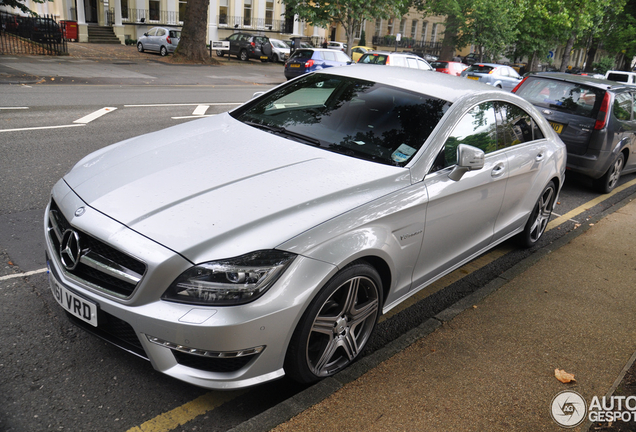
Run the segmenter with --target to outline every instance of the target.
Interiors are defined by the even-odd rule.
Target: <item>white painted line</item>
[[[198,105],[195,109],[192,114],[194,116],[201,116],[205,115],[206,112],[210,106],[208,105]]]
[[[211,114],[209,115],[197,115],[187,116],[175,117],[171,117],[171,119],[193,119],[198,118],[211,117],[217,115],[215,114]]]
[[[202,105],[213,106],[239,105],[244,103],[240,102],[238,103],[207,103],[203,104],[199,103],[195,103],[173,104],[157,104],[135,105],[124,105],[124,107],[162,107],[185,106],[198,106]]]
[[[52,129],[65,128],[81,126],[85,126],[85,124],[71,124],[71,125],[49,126],[36,127],[24,128],[8,129],[0,130],[0,132],[9,132],[22,131],[35,130]]]
[[[81,118],[75,121],[72,123],[86,124],[104,115],[117,109],[116,107],[105,107]]]
[[[0,107],[0,110],[18,110],[29,109],[29,107]]]
[[[24,277],[37,274],[43,273],[48,271],[47,267],[42,269],[36,270],[23,273],[16,274],[3,276],[0,276],[0,281],[8,280],[11,279]]]

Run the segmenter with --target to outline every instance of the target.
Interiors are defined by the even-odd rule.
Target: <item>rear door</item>
[[[629,170],[636,169],[636,119],[634,116],[634,92],[628,91],[624,91],[615,93],[615,98],[612,110],[613,114],[617,121],[617,125],[613,127],[615,136],[614,140],[617,146],[621,148],[627,146],[629,150],[629,156],[625,162],[624,170]]]

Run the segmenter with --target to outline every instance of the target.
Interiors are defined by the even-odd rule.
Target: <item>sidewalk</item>
[[[588,407],[593,397],[610,396],[633,361],[636,348],[636,298],[633,293],[636,277],[636,201],[628,199],[624,206],[595,223],[580,227],[502,275],[481,290],[440,314],[386,348],[373,354],[332,378],[326,379],[290,400],[237,427],[234,431],[272,430],[277,432],[300,431],[558,431],[565,430],[551,419],[551,401],[562,390],[576,391],[584,397]],[[576,382],[564,385],[553,376],[557,367],[575,375]],[[591,425],[587,420],[573,430],[589,430]]]

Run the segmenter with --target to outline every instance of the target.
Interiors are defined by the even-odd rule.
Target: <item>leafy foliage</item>
[[[16,8],[27,14],[38,15],[32,11],[27,7],[23,1],[19,0],[0,0],[0,6],[6,6]],[[42,4],[46,2],[46,1],[53,2],[53,0],[32,0],[32,2]]]

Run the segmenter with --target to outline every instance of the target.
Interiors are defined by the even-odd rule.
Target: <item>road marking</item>
[[[198,105],[195,109],[192,114],[192,116],[204,116],[207,110],[210,106],[208,105]]]
[[[185,106],[198,106],[202,105],[213,106],[238,105],[243,104],[243,101],[238,103],[208,103],[204,104],[196,103],[171,104],[156,104],[134,105],[124,105],[124,107],[162,107]]]
[[[18,110],[29,109],[29,107],[0,107],[0,110]]]
[[[37,274],[43,273],[48,271],[47,267],[42,269],[40,269],[23,273],[15,274],[10,275],[0,276],[0,281],[8,280],[11,279],[24,277]]]
[[[49,126],[36,127],[24,128],[8,129],[0,130],[0,132],[9,132],[22,131],[37,130],[50,129],[65,128],[81,126],[85,126],[85,124],[71,124],[71,125]]]
[[[239,390],[241,391],[223,392],[209,392],[183,405],[156,417],[138,426],[131,428],[126,432],[166,432],[171,431],[178,427],[207,412],[245,393],[248,390]]]
[[[86,124],[104,115],[117,109],[116,107],[105,107],[81,118],[72,122],[75,123],[82,124]]]

